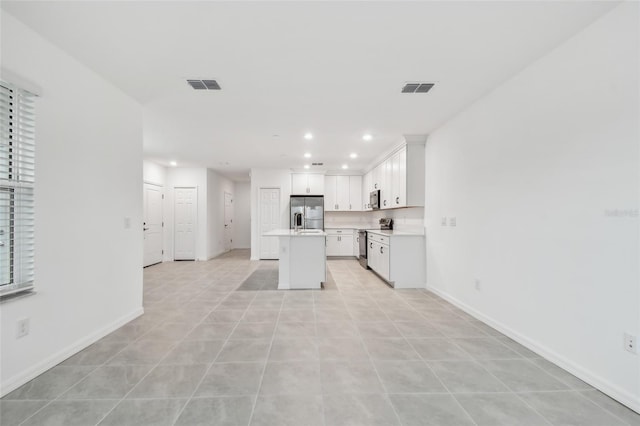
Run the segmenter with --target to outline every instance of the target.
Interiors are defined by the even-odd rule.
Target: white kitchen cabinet
[[[382,190],[383,182],[384,178],[386,177],[385,172],[385,163],[383,162],[373,169],[373,175],[372,173],[373,181],[373,190]]]
[[[292,173],[292,195],[324,195],[324,190],[325,178],[323,174],[307,173]]]
[[[380,208],[383,209],[387,209],[392,208],[392,186],[393,182],[392,169],[392,159],[390,158],[382,163],[382,168],[383,178],[381,179]]]
[[[395,288],[426,288],[425,240],[424,235],[398,232],[387,233],[374,231],[368,231],[367,235],[368,241],[368,251],[367,256],[368,266],[382,278]]]
[[[389,245],[372,240],[369,243],[369,254],[368,252],[369,265],[377,274],[387,281],[390,281],[389,270],[390,272],[390,254]]]
[[[327,256],[354,256],[354,233],[353,229],[331,229],[326,229],[327,237]]]
[[[337,204],[337,210],[342,211],[350,211],[350,196],[349,192],[350,188],[350,176],[337,176],[336,182]]]
[[[362,193],[362,176],[349,176],[349,211],[359,211],[363,210],[361,205]]]
[[[327,256],[339,256],[340,248],[340,244],[339,235],[333,235],[328,233],[329,230],[327,230],[326,243],[326,250]]]
[[[364,175],[362,185],[362,205],[364,211],[368,211],[372,210],[370,203],[370,192],[373,191],[373,185],[372,170]]]
[[[353,239],[353,249],[352,254],[357,258],[359,258],[360,250],[359,244],[360,240],[360,236],[359,235],[358,230],[354,230]]]
[[[337,196],[337,176],[327,175],[325,178],[325,186],[324,203],[325,211],[338,211]]]
[[[325,211],[360,211],[362,178],[361,176],[331,175],[325,176]]]
[[[369,172],[372,182],[372,190],[380,189],[380,208],[384,209],[405,207],[424,206],[425,186],[425,141],[418,138],[408,142],[393,153],[386,159]],[[367,174],[364,181],[367,182]]]

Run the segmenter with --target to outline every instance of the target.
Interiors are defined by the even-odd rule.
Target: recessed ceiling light
[[[347,164],[343,164],[342,167],[342,169],[348,169],[348,165]]]
[[[367,141],[371,141],[372,139],[372,135],[370,134],[364,134],[362,138],[363,140]]]
[[[304,156],[306,158],[311,158],[311,153],[305,153]]]
[[[308,132],[304,134],[304,139],[308,140],[312,140],[313,138],[313,134]]]
[[[309,164],[305,164],[304,167],[305,169],[309,169],[310,167],[310,165]]]
[[[177,166],[177,162],[175,161],[170,161],[170,166],[175,167]]]
[[[358,154],[357,156],[357,153],[351,153],[350,156],[350,158],[354,159],[357,158]]]

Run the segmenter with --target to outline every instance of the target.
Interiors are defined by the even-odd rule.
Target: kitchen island
[[[326,233],[321,230],[307,230],[277,229],[262,234],[265,236],[279,238],[279,276],[278,289],[320,289],[322,282],[326,282]]]

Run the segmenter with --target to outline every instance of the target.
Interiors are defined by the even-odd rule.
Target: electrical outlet
[[[475,289],[479,291],[481,290],[481,283],[479,279],[475,279]]]
[[[441,226],[447,226],[447,217],[442,217],[441,222]]]
[[[624,333],[624,349],[629,352],[632,353],[636,354],[637,352],[637,344],[636,340],[637,340],[636,336],[629,333]]]
[[[28,318],[22,318],[17,321],[17,338],[21,338],[26,336],[29,334],[30,328],[30,319]]]
[[[454,227],[456,226],[456,217],[453,217],[449,218],[449,226]]]

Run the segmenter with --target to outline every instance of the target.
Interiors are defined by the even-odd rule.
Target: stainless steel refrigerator
[[[295,220],[298,219],[298,227],[305,229],[319,229],[324,230],[324,196],[290,196],[290,227],[291,229],[295,228]],[[300,213],[302,214],[296,217],[296,213]]]

